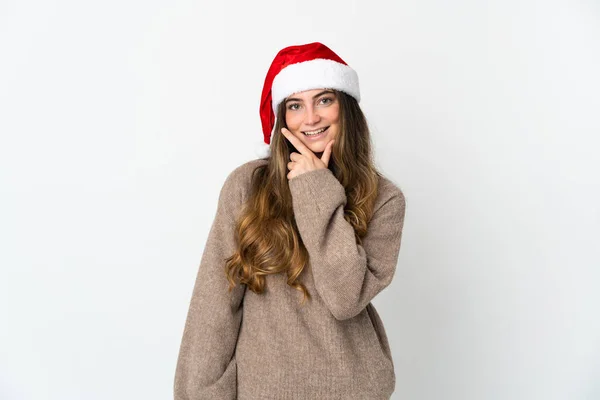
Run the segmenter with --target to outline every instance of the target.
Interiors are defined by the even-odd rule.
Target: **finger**
[[[308,156],[312,156],[316,157],[312,151],[307,147],[297,138],[288,130],[286,128],[282,128],[281,131],[284,135],[301,154]]]
[[[327,166],[328,166],[330,158],[332,151],[334,140],[331,140],[327,145],[321,157],[321,162],[322,160],[326,167]]]

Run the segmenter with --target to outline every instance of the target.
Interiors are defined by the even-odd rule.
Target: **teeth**
[[[314,131],[312,131],[304,132],[305,135],[315,135],[323,132],[326,128],[322,128],[322,129]]]

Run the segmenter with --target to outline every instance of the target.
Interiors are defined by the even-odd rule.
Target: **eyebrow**
[[[331,90],[325,90],[313,96],[313,100],[320,96],[324,94],[333,93],[333,91]],[[285,104],[286,104],[290,101],[302,101],[302,99],[296,98],[288,98],[287,100],[286,98]]]

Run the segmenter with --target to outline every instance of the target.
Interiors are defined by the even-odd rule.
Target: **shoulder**
[[[258,166],[265,165],[268,163],[267,159],[259,158],[260,159],[255,159],[245,162],[234,169],[230,173],[228,178],[239,178],[243,179],[247,177],[253,173],[253,172]]]
[[[260,158],[262,159],[256,159],[245,162],[234,169],[229,173],[225,181],[225,186],[233,186],[238,187],[242,186],[249,185],[253,174],[257,167],[268,164],[268,160]]]
[[[403,192],[397,183],[396,183],[391,179],[380,173],[379,187],[379,191],[378,202],[380,206],[386,203],[391,202],[395,203],[399,210],[403,213],[406,205],[406,198]]]
[[[235,168],[227,175],[220,194],[220,201],[234,201],[239,205],[245,198],[250,188],[253,174],[257,167],[268,164],[268,160],[260,158],[262,159],[256,159],[245,162]]]

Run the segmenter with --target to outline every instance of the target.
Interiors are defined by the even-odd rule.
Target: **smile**
[[[312,131],[308,131],[302,132],[304,135],[309,136],[318,136],[324,132],[329,128],[327,127]]]

